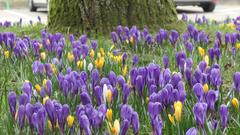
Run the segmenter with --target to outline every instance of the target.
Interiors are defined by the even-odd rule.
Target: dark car
[[[176,6],[192,6],[190,5],[195,6],[199,6],[203,8],[204,12],[210,12],[214,11],[216,4],[217,0],[174,0],[176,4]]]
[[[48,8],[48,1],[50,0],[28,0],[28,3],[30,11],[34,12],[37,11],[37,8]]]

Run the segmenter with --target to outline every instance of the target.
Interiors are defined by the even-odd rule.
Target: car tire
[[[208,3],[204,3],[202,6],[202,7],[205,13],[206,12],[213,12],[215,8],[216,4],[212,2]]]
[[[37,11],[37,7],[34,6],[33,0],[28,0],[29,6],[29,10],[32,12],[36,12]]]

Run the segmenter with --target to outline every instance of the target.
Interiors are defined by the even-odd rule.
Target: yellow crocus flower
[[[83,66],[83,62],[80,60],[78,61],[77,62],[77,67],[81,70]]]
[[[182,102],[178,101],[174,103],[174,115],[177,122],[180,122],[182,113]]]
[[[74,55],[70,52],[69,51],[67,57],[70,62],[72,62],[74,59]]]
[[[170,114],[168,114],[168,117],[170,121],[172,124],[173,125],[175,125],[175,121],[173,116]]]
[[[110,90],[108,90],[107,93],[106,97],[107,96],[106,98],[108,103],[111,103],[112,99],[112,91]]]
[[[74,117],[71,115],[70,114],[67,118],[67,124],[70,129],[73,125],[74,121]]]
[[[52,125],[50,120],[48,120],[47,124],[49,129],[52,130]]]
[[[203,57],[205,55],[205,51],[202,47],[198,47],[199,54]]]
[[[236,46],[237,49],[240,49],[240,43],[237,43]]]
[[[127,75],[127,71],[128,71],[127,65],[125,65],[123,71],[123,76],[126,76]]]
[[[43,86],[46,90],[46,87],[47,79],[44,79],[42,83]]]
[[[5,58],[9,58],[10,54],[9,55],[9,51],[4,51],[4,54]]]
[[[94,50],[92,48],[90,52],[90,57],[93,58],[94,58],[95,54]]]
[[[41,89],[41,87],[38,83],[37,85],[36,83],[35,88],[38,93],[40,93]]]
[[[239,108],[239,102],[237,98],[233,98],[231,102],[233,106],[237,109]]]
[[[204,60],[206,63],[208,67],[209,64],[209,56],[207,55],[205,57],[204,55]]]
[[[47,96],[46,95],[43,99],[43,105],[45,105],[46,101],[50,98]]]
[[[56,75],[57,71],[57,70],[54,64],[50,64],[50,66],[54,75]]]
[[[97,58],[95,61],[95,65],[97,69],[102,69],[104,65],[104,58],[102,56],[101,58]]]
[[[110,121],[111,123],[112,119],[112,115],[113,115],[112,109],[107,109],[106,116],[109,122]]]
[[[46,53],[45,52],[41,52],[40,54],[40,58],[43,60],[47,59],[46,58]]]
[[[234,23],[228,23],[227,26],[228,27],[232,29],[236,29],[236,27]]]
[[[118,135],[120,131],[120,125],[119,120],[116,119],[114,122],[114,125],[115,126],[111,127],[111,131],[113,135]]]
[[[103,48],[100,48],[100,53],[102,57],[105,56],[105,52]]]
[[[209,89],[207,82],[205,85],[204,83],[203,90],[204,88],[204,93],[207,93]]]

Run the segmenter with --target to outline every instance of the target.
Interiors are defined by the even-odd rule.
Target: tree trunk
[[[162,27],[165,28],[169,24],[177,22],[177,14],[172,0],[50,0],[50,6],[48,27],[52,30],[63,31],[67,31],[75,33],[87,33],[91,32],[98,33],[108,33],[114,29],[115,29],[117,25],[130,26],[135,25],[141,28],[146,26],[149,28],[158,28]]]

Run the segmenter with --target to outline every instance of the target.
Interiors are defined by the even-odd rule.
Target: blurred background
[[[20,20],[21,18],[25,24],[29,24],[29,21],[37,22],[38,21],[37,17],[41,17],[42,23],[47,23],[47,9],[38,9],[37,12],[30,12],[28,5],[28,0],[0,0],[0,22],[7,21],[15,22]],[[214,11],[212,12],[204,12],[202,8],[201,7],[193,6],[178,6],[177,8],[179,20],[181,18],[182,14],[182,13],[186,13],[188,16],[190,20],[195,20],[196,16],[200,17],[204,15],[205,16],[210,19],[213,19],[219,21],[225,21],[223,20],[229,17],[230,18],[234,18],[238,16],[240,16],[240,0],[215,0],[218,1]]]
[[[18,9],[27,8],[28,6],[28,0],[0,0],[0,9],[7,9],[11,8]],[[240,4],[240,0],[217,0],[220,2],[217,4]]]

